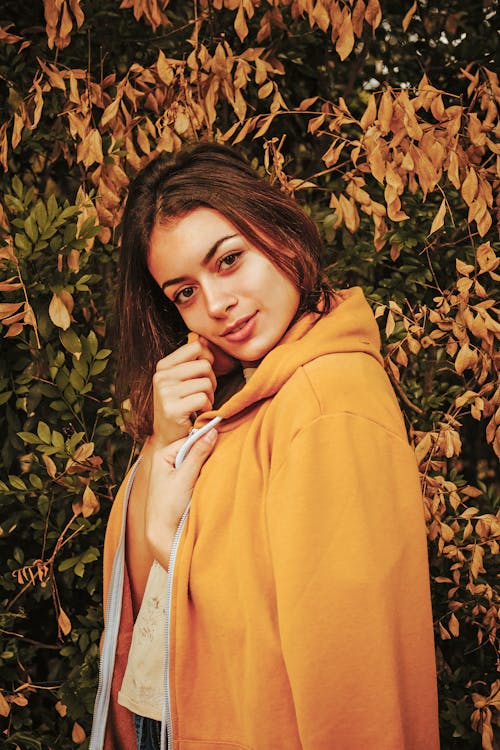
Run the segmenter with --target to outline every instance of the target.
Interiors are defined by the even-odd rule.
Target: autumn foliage
[[[498,748],[500,727],[499,625],[500,451],[500,386],[498,381],[500,162],[500,83],[493,64],[492,2],[469,8],[458,2],[382,4],[377,0],[141,0],[44,0],[38,8],[9,1],[0,13],[0,228],[0,393],[1,599],[0,706],[6,747],[37,748],[86,746],[95,689],[101,617],[101,555],[104,525],[116,487],[138,448],[126,436],[119,405],[114,401],[111,326],[121,213],[129,181],[156,153],[177,151],[186,143],[210,138],[238,146],[267,177],[298,199],[319,224],[325,240],[325,260],[335,286],[363,285],[381,327],[387,371],[400,399],[420,467],[428,531],[444,748]]]

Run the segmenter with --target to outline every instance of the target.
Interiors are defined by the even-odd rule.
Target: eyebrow
[[[206,266],[208,264],[219,248],[221,244],[228,240],[240,236],[237,234],[232,234],[223,237],[216,241],[210,248],[204,257],[202,261],[202,265]],[[171,286],[186,280],[187,276],[182,276],[167,280],[161,284],[161,288],[163,292],[167,286]]]

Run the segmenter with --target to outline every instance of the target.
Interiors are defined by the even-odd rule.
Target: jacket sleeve
[[[120,626],[115,656],[110,699],[105,735],[104,750],[128,750],[135,747],[135,732],[132,713],[118,704],[117,699],[126,665],[133,631],[133,616],[131,591],[127,563],[125,559],[122,606],[120,616]],[[106,621],[110,578],[115,554],[122,531],[125,495],[130,476],[130,472],[123,481],[117,493],[109,516],[105,539],[103,569],[103,603],[104,617]]]
[[[427,556],[422,502],[413,451],[404,440],[373,421],[353,413],[318,417],[294,436],[283,461],[270,480],[267,511],[269,540],[276,587],[276,602],[282,650],[293,697],[303,750],[352,750],[357,747],[372,750],[434,750],[438,749],[436,682]]]

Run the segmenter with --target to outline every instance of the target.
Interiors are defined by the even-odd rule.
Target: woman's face
[[[156,224],[151,235],[148,264],[152,276],[170,300],[174,302],[188,328],[204,337],[230,355],[244,363],[254,363],[262,359],[281,339],[297,311],[300,295],[293,283],[260,251],[247,241],[223,215],[213,209],[201,207],[164,226]]]

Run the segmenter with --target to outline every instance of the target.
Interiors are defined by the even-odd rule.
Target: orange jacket
[[[263,360],[248,383],[216,412],[205,413],[197,421],[197,428],[217,415],[221,416],[217,446],[201,471],[174,565],[169,632],[169,677],[174,750],[434,750],[438,747],[436,681],[424,521],[417,469],[397,402],[382,365],[377,325],[360,289],[339,294],[335,308],[323,318],[310,314],[301,319]],[[128,750],[134,746],[125,709],[112,705],[107,747]],[[104,573],[106,589],[122,520],[123,488],[116,498],[107,530]],[[115,682],[118,688],[132,624],[130,601],[125,590]]]

